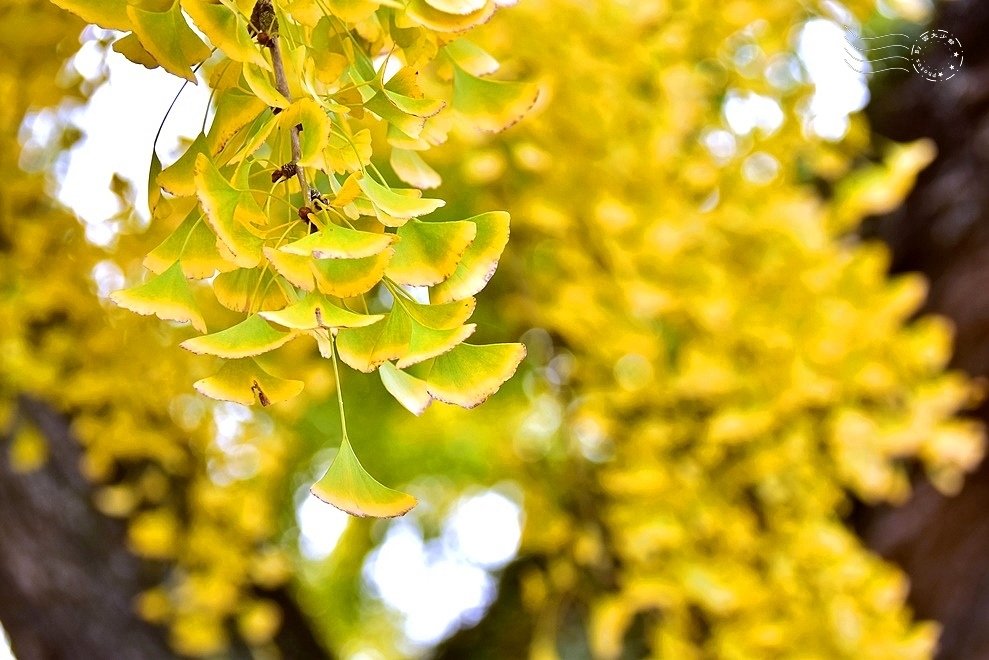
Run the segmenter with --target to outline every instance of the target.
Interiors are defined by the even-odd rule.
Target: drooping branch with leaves
[[[204,334],[181,342],[188,351],[221,359],[217,373],[194,383],[199,392],[215,399],[266,406],[296,397],[304,387],[278,350],[291,341],[308,336],[332,365],[339,385],[338,361],[365,373],[378,372],[385,387],[407,409],[418,415],[435,399],[469,408],[480,404],[514,373],[525,352],[521,344],[467,344],[477,327],[469,322],[477,294],[491,277],[508,240],[509,215],[501,210],[455,220],[429,220],[446,202],[422,195],[439,178],[419,154],[444,140],[452,126],[463,121],[493,132],[511,125],[534,104],[539,90],[534,84],[488,80],[498,62],[460,34],[490,19],[498,4],[490,0],[417,0],[406,2],[149,0],[140,1],[52,0],[100,27],[129,31],[112,48],[133,61],[196,82],[195,70],[204,66],[216,102],[212,122],[168,168],[152,152],[148,200],[154,222],[175,228],[143,261],[151,276],[141,283],[111,295],[115,303],[139,313],[190,324]],[[320,498],[356,515],[395,516],[409,511],[416,499],[377,483],[359,464],[344,426],[340,453],[313,491]],[[376,156],[384,153],[401,186],[383,172]],[[187,23],[187,15],[214,46],[208,46]],[[336,389],[343,419],[343,391]]]

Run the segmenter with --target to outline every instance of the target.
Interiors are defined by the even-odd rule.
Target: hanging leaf
[[[476,407],[499,389],[501,385],[513,375],[526,353],[525,346],[517,343],[478,346],[462,344],[435,359],[427,369],[425,378],[429,393],[436,399],[466,408]]]
[[[310,261],[310,266],[315,277],[317,287],[321,292],[341,298],[346,298],[362,294],[374,287],[383,277],[388,263],[395,252],[391,247],[376,255],[358,259],[323,259]]]
[[[78,16],[88,23],[92,23],[106,29],[128,31],[132,29],[131,22],[127,13],[128,2],[124,0],[52,0],[53,4]]]
[[[139,286],[114,292],[110,296],[111,300],[121,307],[143,315],[154,315],[161,319],[188,322],[200,332],[207,332],[206,324],[195,302],[192,292],[179,264],[175,262],[172,266]]]
[[[359,328],[343,329],[338,332],[336,344],[341,359],[351,368],[367,373],[374,371],[381,363],[402,357],[407,351],[413,328],[413,321],[404,308],[396,304],[383,320],[368,326]]]
[[[280,284],[285,284],[278,275],[265,268],[259,269],[254,268],[244,269],[238,268],[218,275],[213,282],[213,289],[218,302],[228,309],[244,313],[259,309],[273,310],[283,308],[288,302]]]
[[[247,94],[237,88],[231,88],[219,93],[216,104],[216,110],[206,138],[209,155],[217,155],[224,149],[229,141],[245,127],[251,124],[268,106],[254,95]],[[252,136],[247,142],[251,142],[258,137]],[[268,135],[264,133],[264,138],[261,138],[261,143]]]
[[[496,271],[500,257],[509,239],[510,225],[510,215],[505,212],[497,211],[485,213],[466,220],[476,225],[476,235],[472,243],[468,246],[452,275],[432,288],[430,292],[431,301],[440,303],[472,296],[482,290]]]
[[[425,27],[443,33],[456,33],[466,31],[484,23],[494,14],[496,8],[495,3],[489,0],[485,0],[484,5],[477,9],[464,14],[442,11],[432,6],[425,0],[410,0],[406,5],[407,15],[416,22]]]
[[[207,354],[225,358],[240,358],[254,356],[274,350],[295,338],[298,334],[294,332],[282,332],[274,329],[262,318],[256,314],[233,326],[218,332],[189,339],[179,345],[185,349],[198,354]]]
[[[217,272],[226,272],[238,268],[235,264],[223,258],[217,248],[215,235],[203,219],[198,206],[190,212],[179,226],[168,237],[146,256],[143,262],[144,266],[153,272],[160,273],[177,261],[186,277],[202,279],[213,276]]]
[[[413,496],[384,486],[368,474],[356,457],[348,439],[345,437],[338,452],[326,473],[311,489],[312,494],[321,500],[355,516],[387,518],[404,515],[416,505],[417,501]]]
[[[390,165],[401,180],[410,185],[420,189],[437,188],[442,182],[440,175],[423,160],[416,151],[398,148],[392,148],[390,156]]]
[[[368,326],[384,318],[383,314],[359,314],[343,308],[329,301],[324,295],[313,292],[301,300],[279,311],[265,311],[258,313],[261,317],[269,321],[288,328],[300,330],[311,330],[319,328],[351,328]]]
[[[391,362],[384,362],[379,366],[378,371],[381,380],[386,389],[401,405],[414,414],[418,416],[424,412],[432,402],[432,398],[427,389],[427,383],[397,368]]]
[[[294,285],[308,291],[312,291],[315,287],[314,277],[311,266],[311,259],[307,256],[292,255],[270,247],[265,247],[263,252],[276,272]]]
[[[280,92],[275,87],[266,71],[254,64],[246,63],[243,66],[243,76],[251,91],[268,106],[284,109],[290,105],[289,100]]]
[[[133,33],[130,33],[112,43],[112,49],[134,63],[143,66],[148,69],[154,69],[160,66],[159,62],[144,48],[137,36]]]
[[[424,222],[413,220],[398,229],[397,233],[399,240],[395,249],[395,256],[386,270],[386,275],[397,283],[419,286],[434,285],[451,275],[455,270],[461,257],[475,237],[476,224],[466,221],[438,222]]]
[[[304,386],[302,381],[278,378],[270,374],[262,368],[251,358],[226,361],[217,373],[194,383],[194,388],[202,394],[217,400],[229,401],[246,405],[253,405],[258,402],[263,406],[273,405],[293,398],[301,392]]]
[[[474,76],[453,62],[454,82],[453,107],[480,129],[492,132],[500,132],[515,124],[534,106],[539,94],[539,87],[532,83],[498,81]]]
[[[403,298],[400,303],[415,321],[427,327],[441,330],[452,329],[461,325],[472,315],[476,305],[476,299],[470,298],[442,304],[423,304]]]
[[[419,138],[425,125],[425,118],[418,115],[405,112],[398,107],[389,97],[382,93],[379,93],[364,102],[363,107],[411,138]]]
[[[482,77],[495,72],[500,68],[499,62],[482,48],[466,38],[461,38],[449,43],[444,47],[443,52],[459,66],[472,75]]]
[[[179,159],[162,171],[157,180],[158,184],[168,192],[177,196],[185,196],[194,195],[196,190],[194,179],[196,158],[199,154],[208,152],[206,136],[200,133]]]
[[[364,193],[376,208],[391,216],[398,218],[411,218],[426,215],[445,205],[444,201],[440,199],[421,198],[421,192],[415,189],[407,189],[403,192],[399,192],[376,182],[371,177],[365,176],[360,179],[358,184]]]
[[[443,354],[453,349],[472,335],[476,329],[476,324],[468,324],[450,329],[436,329],[427,327],[413,321],[411,337],[409,339],[407,347],[395,365],[399,368],[405,368]]]
[[[459,15],[465,15],[479,10],[483,8],[488,0],[425,0],[428,5],[442,12]]]
[[[237,265],[246,268],[253,268],[259,264],[262,254],[263,240],[248,229],[247,223],[251,222],[262,223],[266,221],[265,216],[249,192],[237,190],[222,175],[205,154],[199,154],[196,159],[194,179],[198,198],[206,214],[206,218],[213,230],[231,252]]]
[[[210,50],[188,25],[182,13],[178,0],[174,0],[166,11],[148,11],[132,5],[127,7],[126,12],[136,34],[144,47],[161,65],[167,71],[196,84],[196,78],[190,67],[209,57]]]
[[[337,225],[329,224],[321,230],[281,247],[281,251],[291,254],[309,256],[318,259],[331,259],[368,257],[378,254],[390,246],[396,239],[395,234],[390,234],[359,231]]]
[[[157,178],[162,171],[162,164],[153,146],[149,168],[148,179],[148,194],[147,198],[149,210],[153,216],[161,197],[160,187],[157,182]]]
[[[189,15],[197,26],[215,46],[231,59],[240,62],[249,62],[264,68],[269,66],[253,39],[249,35],[246,22],[240,16],[223,5],[207,0],[181,0],[182,7]]]
[[[315,101],[307,97],[293,103],[286,111],[281,114],[281,125],[286,131],[297,125],[301,125],[303,129],[300,135],[301,156],[298,162],[300,166],[322,168],[324,164],[322,151],[327,147],[331,125],[330,119],[322,107]]]

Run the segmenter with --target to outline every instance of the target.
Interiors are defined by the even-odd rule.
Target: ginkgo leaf
[[[488,0],[425,0],[428,5],[442,12],[460,15],[470,14],[483,8]]]
[[[153,272],[161,273],[177,260],[185,276],[191,278],[205,278],[213,276],[217,271],[225,272],[238,268],[235,264],[223,258],[217,248],[215,235],[203,219],[198,207],[192,210],[175,230],[144,258],[143,265]]]
[[[127,14],[128,0],[52,0],[53,4],[75,14],[88,23],[92,23],[102,28],[125,31],[131,30],[131,22]]]
[[[539,94],[539,86],[533,83],[499,81],[475,76],[453,63],[454,78],[453,107],[480,129],[493,132],[502,131],[519,121],[534,106]]]
[[[189,339],[179,344],[183,348],[197,354],[207,354],[225,358],[240,358],[254,356],[274,350],[295,338],[298,334],[294,331],[284,332],[275,329],[256,313],[234,326],[218,332]]]
[[[181,0],[182,7],[189,15],[195,24],[210,41],[231,59],[240,62],[249,62],[267,69],[268,65],[257,45],[248,33],[246,22],[240,16],[223,5],[207,0]]]
[[[406,183],[420,189],[437,188],[442,182],[440,175],[422,159],[417,152],[408,149],[392,148],[390,156],[390,165],[400,179]]]
[[[206,324],[196,304],[191,290],[178,261],[169,268],[138,286],[114,292],[110,295],[111,300],[121,307],[143,315],[154,315],[161,319],[188,322],[201,332],[206,332]]]
[[[524,345],[516,343],[477,346],[468,344],[462,344],[434,359],[425,378],[429,393],[436,399],[466,408],[473,408],[483,402],[514,374],[526,353]]]
[[[210,56],[210,50],[188,25],[182,13],[178,0],[174,1],[166,11],[149,11],[132,5],[127,7],[126,11],[133,28],[145,49],[158,61],[165,70],[195,83],[196,79],[190,65],[200,62]]]
[[[331,122],[323,108],[315,101],[307,97],[294,102],[281,116],[281,124],[286,130],[300,124],[303,128],[299,138],[301,150],[301,156],[297,164],[306,167],[323,167],[323,151],[328,144]]]
[[[363,102],[363,107],[376,115],[396,129],[411,138],[418,138],[421,134],[425,125],[425,117],[407,113],[399,109],[392,100],[382,92]]]
[[[369,129],[363,129],[348,137],[334,133],[330,134],[328,145],[323,154],[328,168],[332,168],[334,172],[341,174],[358,170],[370,163],[372,152],[371,142],[372,138]]]
[[[330,259],[310,260],[310,266],[315,277],[317,287],[321,292],[342,298],[352,297],[364,293],[374,287],[383,277],[387,265],[395,252],[391,247],[376,255],[358,259]]]
[[[426,382],[399,369],[389,362],[384,362],[379,366],[378,371],[381,380],[387,391],[404,407],[417,416],[422,414],[428,407],[433,400],[428,391]]]
[[[247,268],[239,268],[219,274],[213,281],[213,290],[218,302],[228,309],[240,312],[246,312],[256,309],[278,309],[285,306],[288,302],[282,289],[279,285],[280,277],[269,269]]]
[[[197,194],[211,228],[231,252],[237,265],[246,268],[253,268],[259,264],[262,254],[263,240],[248,229],[247,222],[263,222],[267,219],[249,192],[237,190],[228,182],[205,154],[200,154],[196,157],[194,178]]]
[[[159,62],[147,51],[141,43],[139,38],[132,32],[113,42],[112,49],[122,55],[130,61],[150,69],[154,69],[160,66]]]
[[[330,202],[332,206],[339,208],[344,207],[353,202],[362,192],[358,184],[358,182],[362,176],[361,172],[357,171],[348,176],[336,192],[335,196]]]
[[[484,288],[495,272],[501,255],[509,239],[510,225],[510,216],[507,212],[497,211],[486,213],[466,219],[476,225],[476,235],[473,241],[467,248],[452,275],[431,289],[430,296],[432,302],[445,302],[473,296]]]
[[[301,300],[279,311],[263,311],[258,314],[269,321],[288,328],[300,330],[311,330],[319,328],[351,328],[368,326],[384,318],[383,314],[363,314],[352,312],[329,301],[324,295],[313,292]]]
[[[268,106],[282,109],[287,108],[290,104],[289,100],[280,92],[275,87],[265,70],[258,66],[250,63],[244,63],[243,68],[243,76],[251,91]]]
[[[186,196],[195,194],[196,190],[194,179],[196,158],[200,154],[208,151],[206,136],[200,133],[179,159],[163,170],[158,177],[158,182],[160,186],[170,193],[177,196]]]
[[[360,231],[328,223],[322,230],[283,246],[280,250],[289,254],[311,256],[317,259],[361,258],[376,255],[391,245],[396,239],[394,234],[379,233]]]
[[[406,354],[413,328],[413,320],[401,306],[395,305],[383,320],[365,327],[339,330],[335,345],[341,358],[348,366],[369,374],[383,362],[399,358]]]
[[[254,154],[262,147],[277,125],[279,120],[277,115],[266,116],[263,120],[257,118],[249,130],[249,135],[243,144],[239,145],[235,153],[230,159],[229,163],[237,163]]]
[[[443,354],[451,350],[471,336],[476,330],[476,324],[468,324],[450,329],[436,329],[425,326],[413,321],[412,331],[406,348],[396,363],[397,368],[405,368]]]
[[[315,287],[315,281],[311,266],[311,258],[307,256],[292,255],[270,247],[265,247],[263,251],[276,272],[294,285],[308,291],[312,291]]]
[[[233,137],[257,118],[268,106],[254,95],[248,94],[236,88],[231,88],[219,94],[216,103],[216,108],[213,119],[206,138],[209,155],[219,154]],[[247,142],[257,139],[253,136]],[[261,142],[267,137],[266,133]]]
[[[153,215],[161,198],[161,194],[160,187],[157,182],[157,178],[162,170],[162,164],[153,146],[149,167],[148,178],[148,193],[147,197],[149,209]]]
[[[426,215],[445,205],[445,201],[438,199],[420,198],[421,192],[415,189],[408,189],[404,192],[399,192],[376,182],[371,177],[365,176],[359,180],[358,185],[374,206],[389,215],[398,218],[411,218]]]
[[[321,500],[355,516],[384,518],[404,515],[417,504],[417,500],[411,495],[384,486],[367,473],[356,457],[348,439],[344,437],[341,447],[327,471],[311,489],[312,494]]]
[[[425,0],[409,0],[405,8],[407,15],[421,25],[437,32],[452,33],[463,32],[482,24],[491,18],[496,8],[495,3],[489,0],[485,0],[484,5],[473,11],[462,14],[440,10],[432,6]]]
[[[482,48],[466,38],[461,38],[447,44],[444,48],[444,53],[464,70],[475,76],[485,76],[495,72],[500,68],[499,62]]]
[[[382,3],[377,0],[327,0],[327,4],[332,11],[333,15],[346,22],[351,23],[359,23],[370,17],[378,8]]]
[[[466,221],[438,222],[425,222],[413,220],[398,229],[397,233],[399,240],[396,245],[394,257],[386,270],[388,277],[397,282],[409,285],[434,285],[451,275],[455,270],[463,254],[475,237],[477,229],[474,223]]]
[[[443,330],[452,329],[461,325],[472,315],[476,305],[476,299],[472,297],[443,304],[424,304],[402,298],[399,302],[415,321],[427,327]]]
[[[193,387],[202,394],[217,400],[236,402],[245,405],[253,405],[258,402],[263,406],[273,405],[293,398],[301,392],[304,386],[302,381],[279,378],[271,375],[250,358],[226,361],[218,372],[212,376],[196,381]]]
[[[409,97],[395,92],[385,88],[383,91],[385,95],[392,104],[401,111],[409,115],[424,118],[430,118],[442,111],[446,106],[446,102],[440,99],[418,98]]]

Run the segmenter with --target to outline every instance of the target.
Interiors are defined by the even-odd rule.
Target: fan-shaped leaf
[[[327,147],[331,125],[329,117],[320,105],[310,98],[306,97],[295,102],[281,115],[282,125],[286,130],[301,124],[303,128],[300,137],[301,156],[298,162],[300,166],[322,168],[324,164],[322,151]]]
[[[398,239],[395,255],[385,272],[390,278],[399,283],[411,285],[434,285],[453,274],[461,257],[475,237],[476,227],[474,223],[466,221],[438,222],[423,222],[414,219],[398,229]]]
[[[283,332],[273,329],[261,316],[253,315],[243,321],[222,331],[189,339],[179,344],[185,349],[198,354],[207,354],[227,358],[240,358],[258,355],[278,348],[297,336],[296,332]]]
[[[75,14],[88,23],[92,23],[102,28],[126,31],[131,29],[131,22],[127,14],[127,0],[52,0],[53,4]]]
[[[375,255],[383,251],[395,241],[395,235],[390,234],[359,231],[337,225],[329,224],[321,230],[281,247],[281,251],[291,254],[309,256],[319,259],[361,258]]]
[[[182,6],[197,26],[208,38],[216,46],[231,59],[240,62],[248,62],[267,68],[268,64],[248,33],[246,22],[241,20],[240,16],[223,5],[205,0],[181,0]]]
[[[160,66],[159,62],[147,51],[141,43],[139,38],[133,33],[130,33],[113,42],[112,49],[119,53],[132,62],[150,69],[154,69]]]
[[[532,83],[499,81],[473,76],[455,63],[453,64],[454,80],[453,107],[477,126],[485,131],[498,132],[511,126],[521,119],[534,105],[539,95],[539,87]]]
[[[217,99],[214,117],[206,138],[209,155],[219,154],[231,139],[235,135],[257,118],[268,106],[254,95],[247,94],[236,88],[231,88],[220,93]],[[256,146],[252,151],[257,149],[267,136],[265,132]],[[253,135],[247,142],[252,143],[257,138]],[[246,145],[241,150],[246,149]]]
[[[246,269],[238,268],[229,272],[220,273],[213,281],[214,294],[221,305],[234,311],[247,312],[257,309],[278,309],[285,306],[288,302],[279,284],[280,276],[267,269],[250,268]]]
[[[196,304],[188,283],[183,274],[180,264],[176,262],[170,267],[142,284],[132,288],[113,292],[110,297],[117,305],[143,315],[154,315],[164,320],[171,320],[190,323],[201,332],[206,332],[206,324]]]
[[[413,508],[417,502],[413,496],[384,486],[368,474],[358,460],[346,436],[339,451],[325,474],[311,489],[312,494],[321,500],[355,516],[388,517],[401,516]]]
[[[434,360],[425,378],[429,393],[436,399],[466,408],[472,408],[483,402],[514,374],[526,352],[522,344],[513,343],[477,346],[462,344]]]
[[[352,368],[369,374],[380,364],[386,361],[402,357],[407,351],[413,328],[413,320],[400,305],[395,305],[384,319],[366,327],[343,329],[338,332],[336,344],[341,359]]]
[[[486,22],[493,14],[495,10],[495,3],[488,0],[479,9],[463,14],[442,11],[432,6],[425,0],[410,0],[406,5],[406,11],[408,16],[421,25],[437,32],[454,33],[466,31]]]
[[[314,277],[311,267],[311,258],[307,256],[292,255],[270,247],[264,247],[264,254],[267,258],[276,272],[294,285],[308,291],[312,291],[315,287]]]
[[[318,288],[321,292],[343,298],[356,296],[369,290],[380,281],[394,252],[391,247],[376,255],[358,259],[329,259],[311,260],[310,265]]]
[[[190,65],[200,62],[210,56],[210,50],[188,25],[182,13],[178,0],[174,1],[166,11],[148,11],[132,5],[127,7],[126,12],[134,31],[143,46],[161,65],[167,71],[195,83],[196,79]]]
[[[279,311],[263,311],[258,314],[269,321],[288,328],[303,330],[310,330],[318,328],[351,328],[368,326],[384,318],[383,314],[359,314],[343,308],[329,301],[324,295],[317,293],[310,293],[300,301],[289,306]]]
[[[406,183],[420,189],[426,189],[438,187],[442,182],[440,175],[423,160],[416,151],[398,148],[392,148],[390,158],[390,163],[393,169],[400,179]]]
[[[196,190],[194,179],[196,158],[200,154],[208,151],[206,136],[200,133],[179,159],[163,170],[157,180],[159,185],[171,194],[178,196],[186,196],[195,194]]]
[[[365,176],[360,179],[358,184],[364,193],[376,208],[391,216],[398,218],[412,218],[428,214],[445,205],[444,201],[440,199],[421,198],[421,192],[415,189],[407,189],[403,192],[399,192],[376,182],[370,177]]]
[[[428,5],[442,12],[459,15],[469,14],[483,8],[488,0],[425,0]]]
[[[246,222],[264,222],[266,218],[249,192],[237,190],[222,175],[205,154],[199,154],[196,159],[194,179],[198,197],[211,227],[233,255],[238,266],[252,268],[259,264],[262,254],[262,239],[247,228]]]
[[[510,225],[509,213],[498,211],[486,213],[466,219],[476,225],[476,235],[473,241],[467,248],[452,275],[431,289],[430,295],[432,302],[445,302],[472,296],[481,291],[495,273],[501,255],[509,239]]]
[[[486,76],[498,70],[500,66],[498,61],[483,49],[468,39],[461,38],[447,44],[444,48],[444,52],[460,67],[474,76]]]
[[[271,375],[259,366],[252,358],[226,361],[218,373],[194,383],[195,389],[204,395],[219,400],[236,402],[245,405],[253,405],[258,402],[263,406],[272,405],[293,398],[301,392],[304,386],[302,381],[279,378]]]
[[[381,380],[387,391],[404,407],[417,416],[422,414],[432,402],[432,398],[427,389],[427,383],[397,368],[391,362],[384,362],[379,366],[378,371]]]
[[[161,273],[177,260],[181,265],[182,271],[187,278],[205,278],[213,276],[217,271],[228,272],[238,267],[222,257],[217,248],[216,237],[205,222],[197,206],[169,236],[144,258],[144,266],[156,273]]]

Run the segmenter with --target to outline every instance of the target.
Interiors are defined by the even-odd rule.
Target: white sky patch
[[[728,93],[723,108],[726,121],[733,132],[738,135],[746,135],[759,128],[765,135],[773,134],[784,122],[784,114],[779,104],[773,98],[749,92],[741,93],[733,91]]]
[[[111,50],[106,60],[109,71],[109,81],[98,88],[84,108],[74,115],[74,121],[86,135],[69,153],[64,177],[60,181],[56,192],[58,199],[74,210],[88,225],[90,239],[103,243],[113,238],[99,227],[120,210],[117,199],[108,188],[114,172],[133,183],[136,194],[136,210],[145,218],[148,214],[145,193],[154,137],[171,101],[182,85],[182,80],[159,69],[149,70],[130,62]],[[178,156],[176,148],[179,136],[193,138],[200,131],[210,92],[206,86],[188,84],[165,123],[158,146],[159,155],[165,167]],[[83,46],[74,63],[83,75],[93,78],[99,71],[99,49],[90,41]]]
[[[314,495],[308,494],[297,509],[296,516],[300,531],[299,545],[302,555],[311,560],[320,560],[325,558],[333,551],[344,532],[349,520],[348,514],[326,503],[319,500]]]
[[[501,568],[515,556],[521,536],[521,509],[513,500],[494,490],[463,497],[446,520],[440,538],[424,540],[422,532],[413,519],[399,519],[391,524],[381,545],[368,558],[364,567],[365,579],[376,594],[403,617],[403,632],[412,645],[425,646],[437,643],[461,627],[476,623],[495,597],[496,583],[489,571]]]
[[[806,127],[815,134],[829,140],[840,140],[848,130],[850,114],[864,108],[869,100],[869,92],[864,75],[852,69],[846,61],[850,54],[863,58],[849,44],[844,29],[837,23],[824,19],[814,19],[805,23],[799,34],[797,51],[815,89],[806,112]]]

